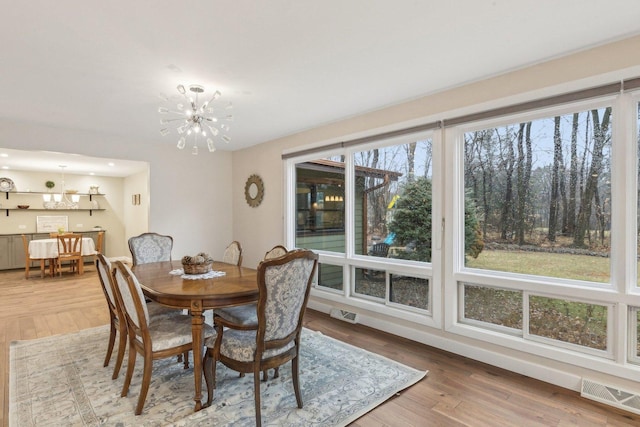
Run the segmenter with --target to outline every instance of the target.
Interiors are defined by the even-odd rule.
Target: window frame
[[[319,254],[319,262],[342,266],[344,277],[343,293],[320,286],[312,287],[311,295],[336,304],[348,304],[354,307],[373,311],[419,324],[440,327],[440,290],[432,285],[441,273],[432,266],[440,261],[442,233],[440,228],[432,224],[432,257],[430,263],[390,258],[381,258],[368,255],[359,255],[355,253],[354,242],[354,182],[355,176],[354,153],[363,151],[420,141],[431,140],[432,146],[432,218],[442,218],[441,193],[441,161],[440,132],[430,129],[377,140],[361,144],[356,144],[341,148],[333,146],[326,150],[315,150],[311,153],[304,153],[299,156],[291,156],[284,159],[285,193],[284,201],[285,221],[285,240],[287,247],[295,247],[295,210],[296,164],[330,156],[345,155],[345,254],[321,250],[313,250]],[[395,273],[429,280],[429,311],[389,301],[389,288],[388,273]],[[386,291],[384,301],[373,300],[354,293],[354,268],[377,269],[385,271]]]

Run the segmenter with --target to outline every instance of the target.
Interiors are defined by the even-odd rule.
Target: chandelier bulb
[[[164,114],[168,113],[169,111],[169,109],[165,107],[159,107],[158,110],[159,113]]]
[[[177,104],[178,111],[179,110],[184,110],[184,104],[178,103],[180,104]]]
[[[178,141],[177,146],[178,149],[184,149],[186,142],[186,141],[185,137],[181,137]]]
[[[198,149],[197,145],[194,145],[192,149],[192,154],[194,155],[198,155]]]
[[[208,138],[207,141],[207,145],[209,152],[214,152],[215,150],[214,144],[212,140],[213,139]]]
[[[165,128],[161,129],[160,128],[160,132],[161,136],[167,136],[165,135],[169,134],[169,130]]]
[[[179,93],[184,95],[186,92],[185,87],[181,84],[177,86],[177,89]]]
[[[229,143],[231,140],[231,138],[229,136],[225,135],[223,135],[222,138],[223,139],[225,143]]]

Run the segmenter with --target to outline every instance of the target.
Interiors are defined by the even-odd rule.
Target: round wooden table
[[[132,270],[140,283],[145,296],[154,301],[170,307],[188,309],[192,317],[193,357],[195,388],[195,412],[202,408],[201,398],[202,386],[202,359],[203,341],[202,332],[204,321],[203,310],[211,309],[248,304],[258,300],[257,270],[219,262],[214,262],[212,267],[213,271],[223,271],[225,275],[208,279],[184,279],[179,275],[169,274],[173,270],[182,268],[181,261],[166,261],[133,266]]]

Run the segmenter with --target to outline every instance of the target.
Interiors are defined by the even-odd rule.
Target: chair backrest
[[[171,254],[173,243],[173,239],[171,236],[161,235],[157,233],[150,232],[129,238],[128,243],[130,251],[132,255],[133,265],[164,261],[171,261]]]
[[[97,235],[97,239],[95,248],[96,252],[101,254],[103,253],[104,235],[104,231],[100,231]]]
[[[233,241],[226,248],[224,253],[222,262],[239,266],[241,266],[242,260],[242,247],[238,241]]]
[[[285,255],[288,251],[285,246],[279,245],[277,245],[265,253],[263,260],[266,260],[279,257]]]
[[[29,244],[26,235],[22,234],[22,238],[25,256],[28,259],[30,259],[29,248]]]
[[[140,285],[134,274],[128,266],[120,261],[116,261],[114,277],[116,286],[114,288],[117,294],[116,296],[122,303],[123,313],[130,331],[133,331],[138,336],[144,339],[149,337],[148,333],[149,315],[144,296]]]
[[[114,314],[118,315],[117,304],[114,293],[113,272],[113,268],[109,260],[99,253],[98,252],[96,262],[96,267],[99,274],[98,277],[107,301],[109,308]]]
[[[388,255],[389,249],[389,245],[385,243],[378,243],[373,245],[371,250],[368,254],[372,256],[383,257],[387,257]]]
[[[309,250],[294,250],[281,257],[263,261],[258,265],[258,278],[259,298],[257,307],[258,321],[257,346],[260,351],[265,349],[281,347],[300,335],[302,327],[302,319],[306,307],[313,278],[317,267],[318,255]],[[276,344],[269,344],[275,341],[281,341]]]
[[[58,258],[71,257],[76,257],[81,256],[82,252],[82,234],[78,234],[69,233],[57,236],[58,250]]]

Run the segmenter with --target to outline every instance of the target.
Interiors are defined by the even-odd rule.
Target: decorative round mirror
[[[245,198],[248,205],[252,207],[256,207],[260,205],[263,199],[264,195],[264,185],[262,180],[259,176],[254,174],[249,177],[246,182],[245,187]]]

